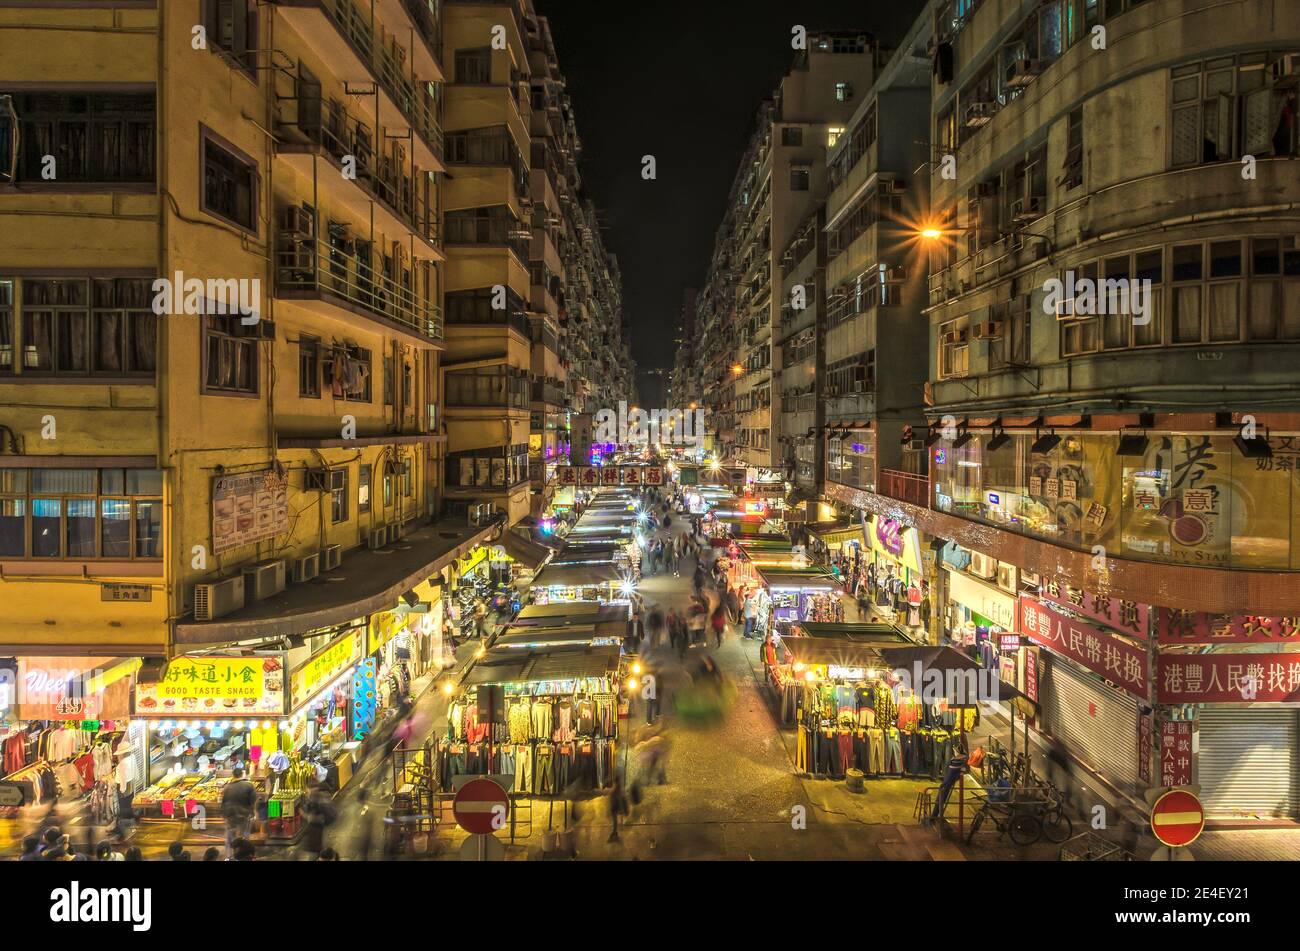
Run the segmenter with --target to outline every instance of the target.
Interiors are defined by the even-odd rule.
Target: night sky
[[[734,3],[729,0],[662,0],[654,4],[581,0],[534,0],[538,13],[549,18],[560,65],[573,100],[583,153],[580,166],[586,192],[601,212],[605,244],[619,257],[625,306],[632,328],[634,357],[641,367],[671,367],[683,290],[703,282],[731,183],[761,100],[772,92],[792,60],[791,27],[800,23],[809,29],[861,29],[895,45],[924,4],[924,0],[813,0]],[[641,158],[648,153],[657,157],[657,180],[641,179]]]

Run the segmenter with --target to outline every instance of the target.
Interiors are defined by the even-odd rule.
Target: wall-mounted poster
[[[212,490],[213,552],[218,553],[273,537],[288,530],[287,480],[270,469],[240,475],[220,477],[214,480]]]

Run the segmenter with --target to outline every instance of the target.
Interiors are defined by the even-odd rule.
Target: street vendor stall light
[[[443,684],[442,690],[445,696],[451,696],[454,692],[454,685],[449,681]]]
[[[628,680],[627,687],[630,690],[636,690],[638,685],[637,678],[633,677]]]
[[[816,675],[814,671],[808,670],[805,674],[805,679],[809,682],[814,682],[816,679]]]
[[[639,662],[634,662],[632,665],[632,672],[634,675],[638,675],[642,672],[642,668]]]
[[[635,592],[635,584],[630,581],[624,581],[621,585],[621,592],[625,595],[629,596]]]
[[[482,658],[486,653],[486,649],[480,645],[477,649],[475,653],[475,658]]]

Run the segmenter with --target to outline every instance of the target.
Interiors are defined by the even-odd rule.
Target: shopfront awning
[[[622,571],[615,565],[611,563],[595,565],[549,565],[532,580],[531,587],[580,587],[613,583],[622,580]]]
[[[840,639],[808,637],[782,637],[781,644],[790,654],[794,662],[806,665],[827,665],[854,668],[882,668],[886,666],[878,647],[848,643]]]
[[[1025,696],[1017,688],[999,679],[995,669],[986,669],[967,654],[947,646],[901,646],[879,648],[884,662],[893,670],[901,669],[915,674],[919,671],[923,689],[926,682],[924,678],[932,671],[943,676],[944,694],[951,703],[971,705],[977,702],[1011,701]]]
[[[557,567],[574,564],[598,563],[612,563],[618,555],[626,553],[626,546],[611,544],[588,545],[584,544],[571,548],[567,547],[556,555],[550,564]]]
[[[544,546],[534,543],[511,531],[506,531],[496,544],[503,549],[509,557],[531,570],[535,571],[543,565],[552,554],[552,550]]]
[[[757,569],[764,584],[770,588],[774,588],[809,591],[834,591],[839,589],[839,584],[833,577],[820,569],[811,569],[769,568],[761,567]]]
[[[858,622],[801,622],[792,623],[792,629],[801,630],[805,636],[826,639],[838,639],[850,643],[865,643],[886,645],[909,646],[913,644],[912,639],[893,625],[882,623]]]
[[[470,669],[462,682],[466,686],[533,683],[613,676],[617,673],[621,649],[615,646],[587,646],[538,651],[513,648],[493,649]]]
[[[849,524],[839,524],[834,526],[821,526],[811,525],[807,527],[809,533],[823,542],[827,546],[856,542],[860,544],[865,544],[863,531],[860,526]]]
[[[529,605],[522,608],[511,624],[515,626],[522,624],[538,624],[553,625],[559,623],[589,623],[599,615],[599,610],[607,606],[595,601],[576,601],[557,604]]]
[[[493,649],[510,648],[515,649],[589,645],[598,640],[609,642],[623,639],[627,634],[626,626],[618,630],[603,630],[597,624],[554,626],[528,626],[508,628],[493,641]]]

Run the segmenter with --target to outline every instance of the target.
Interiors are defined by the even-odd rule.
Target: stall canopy
[[[793,589],[808,591],[836,591],[840,585],[831,575],[820,569],[812,568],[807,569],[773,568],[764,566],[757,569],[764,583],[770,588]]]
[[[534,571],[541,567],[552,554],[552,550],[546,547],[528,540],[513,532],[505,532],[497,544],[504,549],[507,555],[517,562]]]
[[[884,661],[891,669],[920,670],[923,675],[933,670],[941,674],[978,674],[982,672],[993,681],[990,686],[996,685],[998,696],[967,696],[972,691],[978,689],[979,680],[975,677],[952,677],[951,682],[957,689],[948,696],[949,701],[959,704],[973,704],[977,702],[1011,701],[1024,696],[1017,688],[998,679],[995,670],[987,670],[967,654],[949,647],[929,646],[907,646],[879,648]]]
[[[608,643],[617,643],[627,635],[626,621],[619,625],[578,624],[562,626],[528,626],[507,628],[493,643],[493,648],[548,648],[552,647],[590,645],[597,641]]]
[[[893,625],[882,623],[858,622],[794,622],[791,628],[801,630],[805,636],[814,638],[837,639],[850,643],[893,644],[899,646],[910,646],[914,643],[911,638]]]
[[[579,587],[618,582],[622,579],[622,571],[612,563],[589,565],[585,564],[551,565],[542,570],[532,581],[531,587]]]
[[[530,605],[523,607],[510,625],[517,626],[523,624],[534,624],[545,625],[593,623],[608,606],[595,601],[575,601],[558,604]]]
[[[864,533],[861,527],[845,522],[813,524],[807,526],[809,533],[823,542],[826,546],[855,542],[865,545]]]
[[[613,561],[615,557],[624,550],[624,545],[610,544],[582,544],[575,547],[566,546],[550,563],[554,566],[561,566],[584,563],[599,563]]]
[[[614,676],[619,666],[620,649],[615,646],[588,646],[548,650],[494,649],[472,666],[463,681],[466,686],[531,683]]]
[[[823,665],[856,668],[887,667],[889,662],[882,658],[881,649],[885,643],[871,644],[858,644],[835,638],[805,637],[782,637],[781,644],[790,654],[794,662],[805,665]]]

